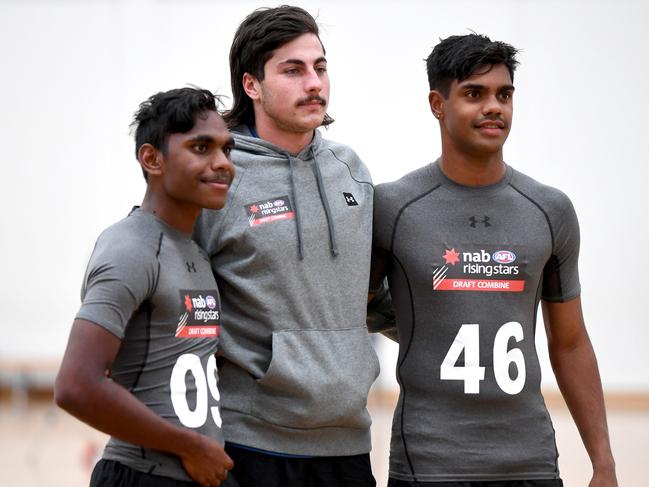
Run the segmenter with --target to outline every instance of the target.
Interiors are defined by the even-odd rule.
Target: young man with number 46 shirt
[[[220,297],[206,256],[191,238],[192,228],[202,208],[222,209],[235,172],[229,157],[234,142],[216,107],[215,96],[206,90],[183,88],[154,95],[141,105],[134,119],[137,156],[147,181],[147,190],[141,206],[103,232],[98,239],[87,268],[82,291],[82,305],[75,318],[55,387],[56,404],[81,420],[112,436],[92,474],[91,486],[140,487],[239,486],[228,472],[234,465],[223,448],[215,356],[220,326]]]
[[[386,274],[395,313],[400,348],[397,368],[400,396],[394,417],[390,461],[390,487],[430,486],[561,487],[554,431],[540,391],[541,373],[535,347],[536,310],[541,299],[550,355],[557,381],[582,437],[594,468],[590,487],[616,487],[617,481],[608,436],[601,385],[595,357],[582,317],[578,274],[579,228],[572,204],[563,193],[527,177],[504,162],[502,149],[512,123],[516,50],[512,46],[473,34],[441,40],[427,60],[430,108],[439,122],[442,144],[441,158],[391,183],[377,186],[375,196],[372,289],[378,289]]]

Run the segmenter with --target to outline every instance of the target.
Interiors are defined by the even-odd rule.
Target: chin
[[[306,119],[304,119],[302,124],[301,124],[305,129],[305,131],[310,131],[315,129],[322,125],[322,123],[324,119],[324,112],[322,115],[310,117]]]
[[[504,143],[492,143],[490,144],[481,144],[474,147],[475,152],[484,154],[485,155],[492,155],[502,150]]]
[[[207,209],[215,210],[219,210],[223,208],[226,204],[226,200],[218,200],[220,201],[215,201],[207,202],[203,207]]]

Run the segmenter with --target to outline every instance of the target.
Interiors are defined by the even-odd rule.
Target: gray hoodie
[[[373,188],[368,170],[351,148],[322,139],[317,130],[311,144],[295,156],[264,140],[235,132],[235,148],[232,157],[237,172],[224,210],[204,211],[196,226],[195,239],[208,253],[222,296],[223,315],[220,342],[224,360],[219,369],[223,428],[226,441],[279,453],[318,456],[362,454],[370,451],[370,418],[366,408],[367,393],[380,368],[365,326],[371,245]]]

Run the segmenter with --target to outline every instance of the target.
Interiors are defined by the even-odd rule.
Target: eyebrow
[[[188,140],[188,142],[213,142],[215,138],[209,135],[201,134],[197,134],[197,135]]]
[[[212,136],[204,134],[197,134],[197,135],[188,140],[189,143],[196,142],[203,142],[214,143],[216,139]],[[234,147],[235,143],[234,137],[230,136],[225,142],[224,140],[223,146],[230,146]]]
[[[289,64],[306,65],[306,64],[303,60],[297,59],[288,59],[283,61],[282,61],[278,64],[280,65],[285,64]],[[322,63],[323,62],[327,62],[326,58],[323,55],[315,60],[314,64]]]
[[[465,89],[484,90],[486,87],[483,85],[475,83],[467,83],[461,85],[460,88]],[[502,86],[498,88],[498,91],[515,91],[515,87],[511,84],[507,84]]]

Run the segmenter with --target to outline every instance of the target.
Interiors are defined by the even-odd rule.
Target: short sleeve
[[[553,239],[553,247],[552,254],[545,266],[543,277],[542,299],[547,301],[562,302],[576,298],[580,293],[580,286],[578,268],[580,237],[579,226],[577,216],[571,201],[561,192],[556,202],[556,209],[550,215]]]
[[[75,318],[88,320],[102,327],[122,339],[127,325],[132,316],[153,293],[155,289],[159,272],[158,262],[154,251],[136,243],[125,241],[103,234],[98,240],[88,265],[82,289],[82,304]]]

